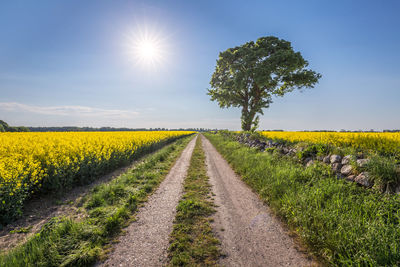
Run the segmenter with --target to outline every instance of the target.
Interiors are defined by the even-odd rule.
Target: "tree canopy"
[[[321,77],[321,74],[307,68],[308,63],[299,52],[295,52],[292,47],[290,42],[278,38],[273,36],[259,38],[256,42],[251,41],[239,46],[232,48],[220,53],[215,70],[210,81],[211,87],[208,91],[212,101],[218,101],[220,108],[237,107],[242,108],[242,112],[241,121],[243,130],[248,131],[253,128],[257,128],[259,119],[258,114],[263,114],[263,108],[268,108],[272,102],[272,96],[283,96],[294,89],[311,88],[316,84]]]
[[[8,125],[9,124],[2,120],[0,120],[0,132],[26,132],[30,130],[26,127],[22,126],[13,127]]]

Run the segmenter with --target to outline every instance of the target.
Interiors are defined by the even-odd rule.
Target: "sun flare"
[[[157,44],[158,43],[154,40],[139,40],[136,45],[135,50],[136,55],[139,60],[144,62],[151,63],[156,63],[156,61],[160,60],[161,55],[160,54],[160,49]]]
[[[164,40],[160,34],[155,34],[157,32],[146,29],[143,31],[138,31],[130,36],[129,41],[130,45],[129,46],[131,57],[135,62],[137,64],[146,67],[150,67],[154,68],[160,66],[163,61],[164,61],[166,53],[165,44]]]

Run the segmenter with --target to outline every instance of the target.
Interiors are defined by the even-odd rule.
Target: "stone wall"
[[[315,155],[311,157],[306,158],[301,161],[304,166],[308,167],[318,162],[325,164],[330,165],[332,172],[336,175],[338,179],[344,179],[350,182],[354,182],[361,186],[368,188],[372,187],[374,184],[372,177],[368,172],[363,170],[370,160],[370,159],[362,155],[347,155],[343,157],[341,155],[333,154],[327,154],[329,155],[319,156]],[[262,138],[258,139],[247,133],[233,135],[237,142],[239,142],[249,147],[255,148],[263,152],[276,151],[280,154],[298,159],[298,152],[304,151],[304,147],[298,147],[289,144],[266,139]],[[400,186],[396,186],[396,193],[400,193]],[[399,172],[400,174],[400,167]]]

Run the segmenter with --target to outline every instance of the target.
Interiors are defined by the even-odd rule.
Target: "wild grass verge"
[[[350,266],[400,266],[400,200],[398,195],[382,194],[372,190],[366,190],[356,185],[333,177],[327,166],[318,163],[309,167],[304,166],[289,159],[278,155],[260,152],[255,149],[251,149],[220,135],[206,134],[207,137],[249,186],[253,188],[270,206],[299,236],[310,248],[313,252],[329,265]]]
[[[130,220],[140,204],[146,201],[148,195],[155,189],[168,173],[173,164],[192,137],[185,137],[157,151],[153,154],[143,158],[143,161],[134,168],[118,177],[108,183],[97,186],[87,195],[82,204],[82,219],[78,221],[65,217],[56,217],[42,227],[41,231],[31,238],[27,242],[4,255],[0,255],[0,266],[90,266],[103,257],[107,248],[112,240]]]
[[[174,228],[170,238],[169,256],[170,260],[170,266],[215,266],[220,256],[219,242],[214,236],[210,224],[211,216],[215,211],[213,203],[210,199],[211,186],[208,182],[208,179],[205,162],[205,156],[201,146],[201,138],[198,138],[192,156],[187,176],[184,183],[184,194],[177,207],[177,211]]]

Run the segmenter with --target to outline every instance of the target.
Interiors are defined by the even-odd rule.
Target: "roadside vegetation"
[[[353,183],[349,183],[333,174],[329,165],[318,162],[307,167],[291,157],[283,156],[279,153],[266,153],[254,148],[250,148],[231,139],[228,135],[214,134],[206,134],[207,137],[232,166],[236,172],[240,174],[245,182],[259,194],[262,199],[266,201],[276,214],[282,218],[310,249],[315,254],[324,262],[329,265],[374,266],[396,266],[400,264],[400,248],[399,244],[400,236],[400,197],[396,194],[383,194],[377,190],[368,190]],[[371,166],[382,165],[378,173],[383,173],[384,168],[390,174],[394,173],[386,161]]]
[[[220,133],[229,137],[247,146],[293,159],[297,162],[309,166],[319,162],[330,166],[332,171],[337,177],[383,193],[400,193],[400,133],[348,133],[326,132],[245,132],[240,133],[236,132],[220,131]]]
[[[174,227],[171,235],[169,251],[170,266],[215,266],[220,256],[219,242],[214,236],[210,223],[212,220],[211,216],[215,211],[213,202],[211,199],[211,187],[208,181],[204,152],[201,145],[201,138],[198,138],[192,156],[187,176],[184,183],[184,194],[177,207],[177,212]]]
[[[155,132],[92,132],[88,133],[78,132],[61,133],[57,132],[47,133],[0,133],[0,228],[22,215],[24,204],[35,195],[41,194],[66,192],[76,185],[89,184],[102,175],[117,168],[128,164],[139,157],[154,151],[179,138],[194,133],[179,131],[159,131]]]
[[[367,152],[372,153],[376,153],[383,156],[388,156],[397,157],[400,161],[400,133],[376,132],[363,133],[361,132],[356,133],[340,132],[283,132],[265,131],[260,133],[261,135],[274,140],[295,144],[301,142],[306,142],[318,145],[327,150],[339,147],[350,152],[363,153]]]
[[[96,186],[91,192],[78,203],[74,204],[80,207],[81,219],[77,220],[66,217],[56,217],[42,227],[41,231],[35,235],[22,245],[0,256],[0,266],[88,266],[105,257],[108,248],[114,237],[120,233],[122,228],[133,219],[134,213],[137,209],[155,189],[165,177],[180,154],[192,137],[185,137],[143,158],[141,163],[137,165],[132,169],[107,183]]]

